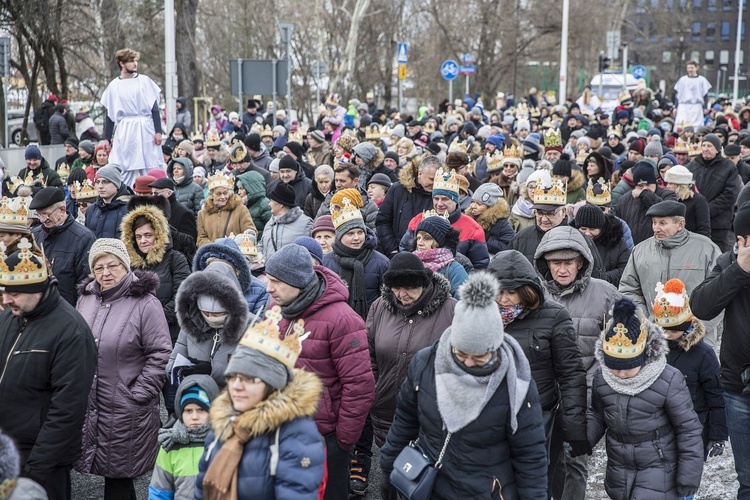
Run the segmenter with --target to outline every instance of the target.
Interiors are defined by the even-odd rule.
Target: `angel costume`
[[[690,125],[696,128],[704,125],[704,98],[712,86],[705,77],[699,75],[695,77],[684,75],[676,83],[674,89],[677,94],[677,99],[678,103],[675,124],[682,127]]]

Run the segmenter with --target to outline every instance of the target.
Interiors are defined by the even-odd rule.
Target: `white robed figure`
[[[696,128],[704,125],[704,100],[706,95],[712,86],[705,77],[698,75],[698,65],[694,62],[690,60],[687,64],[687,70],[688,74],[681,77],[675,85],[674,89],[677,95],[677,111],[674,124],[678,127],[692,126]]]
[[[129,49],[123,49],[116,54],[121,68],[121,76],[111,81],[101,97],[101,104],[107,109],[107,118],[105,124],[105,140],[112,140],[112,149],[108,162],[122,166],[122,181],[131,187],[137,177],[145,175],[148,170],[163,167],[163,158],[161,148],[161,121],[158,114],[159,110],[158,106],[160,90],[156,83],[147,76],[137,73],[138,53]]]

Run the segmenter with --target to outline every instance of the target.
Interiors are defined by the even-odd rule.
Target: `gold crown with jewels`
[[[22,197],[13,198],[3,197],[0,203],[0,224],[13,225],[22,225],[25,229],[28,219],[28,211],[26,207],[26,200]]]
[[[34,248],[29,239],[23,237],[17,245],[18,251],[18,262],[14,264],[12,270],[6,262],[10,256],[6,254],[6,248],[4,244],[0,243],[0,286],[6,286],[43,283],[48,279],[47,267],[43,255],[37,255],[31,250]]]
[[[566,204],[567,192],[566,194],[567,187],[565,182],[560,179],[552,179],[550,186],[545,188],[541,182],[537,182],[533,195],[534,204],[540,204],[564,206]]]
[[[365,139],[369,141],[372,140],[380,140],[382,136],[380,128],[378,124],[374,123],[367,127],[365,134]]]
[[[616,334],[608,339],[603,338],[603,350],[605,354],[611,357],[621,359],[630,359],[638,356],[645,350],[648,334],[648,329],[645,318],[641,318],[641,322],[639,335],[635,343],[627,336],[628,330],[626,326],[622,323],[618,323],[613,329]]]
[[[445,170],[441,167],[436,172],[433,185],[433,192],[439,190],[459,193],[459,189],[460,185],[459,180],[455,172],[445,169]]]
[[[294,321],[291,328],[286,333],[283,339],[280,331],[279,324],[283,319],[279,305],[275,305],[265,312],[265,320],[258,322],[254,322],[248,327],[240,340],[238,344],[257,350],[277,360],[286,366],[289,370],[292,371],[302,349],[302,342],[307,336],[304,330],[304,319],[298,319]]]
[[[221,171],[217,171],[214,175],[207,177],[208,182],[209,192],[217,188],[223,187],[233,191],[234,183],[234,177],[232,174],[224,175]]]
[[[544,134],[544,144],[545,148],[562,147],[562,140],[561,133],[559,129],[549,128]]]
[[[593,179],[589,179],[586,194],[586,202],[593,205],[600,206],[609,205],[611,202],[611,192],[609,184],[605,180],[604,178],[599,178],[595,184]]]

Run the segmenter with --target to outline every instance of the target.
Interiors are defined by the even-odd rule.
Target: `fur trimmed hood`
[[[648,334],[645,352],[645,361],[644,365],[656,362],[661,358],[665,358],[669,350],[665,335],[663,329],[654,323],[647,320],[648,330]],[[603,335],[599,335],[595,345],[595,358],[603,369],[605,368],[603,348]],[[609,330],[612,324],[612,320],[610,320],[605,327],[605,331]],[[643,315],[638,312],[639,320]]]
[[[214,204],[213,199],[210,195],[206,198],[203,210],[205,210],[207,214],[214,214],[218,213],[223,210],[232,211],[236,208],[241,205],[241,199],[236,193],[232,193],[224,207],[220,208]]]
[[[417,183],[417,177],[418,167],[414,161],[408,161],[404,166],[398,173],[398,179],[400,184],[409,192],[410,192],[416,187]]]
[[[142,269],[152,266],[159,263],[163,260],[165,253],[171,246],[170,239],[170,230],[166,219],[162,212],[155,206],[147,206],[143,205],[127,213],[123,219],[121,225],[121,239],[124,243],[131,261],[131,267]],[[155,240],[153,245],[145,257],[139,252],[133,229],[134,222],[141,216],[145,217],[154,229]]]
[[[192,273],[181,285],[176,296],[175,304],[177,317],[180,328],[197,342],[201,342],[211,339],[215,332],[204,320],[197,305],[198,295],[208,295],[214,297],[229,314],[221,335],[228,344],[237,344],[242,335],[249,320],[249,313],[246,301],[235,277],[224,273],[218,267],[217,271],[207,270]],[[223,268],[230,267],[224,264]]]
[[[498,198],[498,202],[494,206],[490,207],[482,214],[475,219],[478,224],[483,228],[485,232],[492,228],[499,220],[508,218],[510,214],[510,209],[507,201],[503,198]],[[470,209],[467,208],[466,213],[469,214]]]
[[[689,333],[682,336],[677,342],[680,348],[687,352],[698,344],[706,335],[706,331],[704,323],[700,320],[694,317],[692,320],[692,324],[693,330]]]
[[[197,251],[194,258],[192,268],[193,272],[203,271],[207,267],[209,259],[217,259],[227,261],[235,268],[240,287],[243,292],[249,290],[252,285],[252,277],[251,270],[248,263],[234,239],[230,238],[219,238],[213,242],[202,246]]]
[[[624,234],[622,224],[613,214],[605,214],[605,225],[601,233],[594,238],[594,242],[603,246],[608,249],[617,247],[624,238]]]
[[[256,437],[273,432],[284,424],[303,417],[312,417],[317,410],[319,400],[322,389],[322,383],[315,374],[297,368],[293,372],[294,376],[282,390],[273,392],[269,397],[252,408],[240,414],[234,409],[227,390],[223,391],[213,402],[210,409],[211,424],[217,440],[225,442],[234,435],[234,426],[238,426],[248,431],[250,440]]]
[[[134,270],[132,273],[134,277],[125,295],[131,297],[140,298],[150,294],[154,295],[160,283],[158,275],[155,272]],[[100,295],[94,276],[89,276],[80,282],[77,286],[77,291],[80,296],[89,295]]]
[[[571,177],[568,183],[567,192],[569,193],[577,190],[583,187],[587,183],[586,178],[581,170],[573,169],[571,175]]]
[[[431,279],[434,289],[433,295],[430,300],[420,312],[421,315],[428,317],[439,310],[451,295],[451,284],[449,280],[442,275],[433,272]],[[396,304],[396,300],[391,289],[384,285],[381,285],[381,297],[386,310],[393,315],[398,315],[400,312]]]

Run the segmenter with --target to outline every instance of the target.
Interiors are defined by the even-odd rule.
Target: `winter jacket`
[[[65,117],[60,112],[56,112],[50,117],[49,122],[50,144],[53,145],[62,145],[70,136],[70,131]]]
[[[639,498],[672,500],[681,497],[677,493],[677,486],[699,489],[703,467],[703,447],[700,423],[692,405],[684,377],[677,368],[666,365],[657,379],[647,388],[633,397],[616,391],[605,380],[601,371],[607,369],[603,364],[601,338],[597,341],[596,354],[602,368],[594,377],[591,408],[588,413],[588,441],[593,446],[606,434],[607,467],[604,485],[609,498],[621,500]],[[660,329],[650,324],[646,364],[653,363],[665,355],[667,348]]]
[[[56,171],[52,169],[46,159],[42,158],[40,167],[35,170],[25,167],[21,169],[18,175],[21,179],[26,180],[27,175],[31,174],[35,180],[39,180],[47,187],[56,187],[64,191],[65,187]]]
[[[16,315],[8,308],[0,313],[0,395],[6,411],[0,412],[0,428],[15,441],[22,458],[20,466],[27,476],[43,485],[53,468],[72,465],[80,456],[82,429],[87,399],[96,368],[96,346],[88,325],[74,307],[63,299],[53,281],[34,310],[28,314]]]
[[[86,213],[86,227],[92,231],[97,239],[102,238],[112,238],[119,239],[121,234],[121,224],[122,220],[127,213],[128,200],[134,194],[127,185],[122,184],[116,195],[109,203],[105,203],[101,197],[97,198],[96,202],[90,205]]]
[[[608,315],[614,304],[622,296],[613,285],[603,280],[591,277],[592,253],[585,241],[586,237],[577,230],[570,227],[558,227],[549,231],[542,240],[535,253],[535,266],[547,291],[554,300],[565,306],[575,327],[577,341],[582,358],[583,366],[587,373],[587,380],[589,387],[598,366],[594,358],[594,346],[606,323]],[[584,259],[583,267],[578,271],[577,279],[568,288],[563,288],[552,278],[547,261],[544,257],[545,253],[563,249],[577,251]]]
[[[297,207],[302,208],[304,207],[306,198],[311,191],[312,180],[306,177],[304,171],[300,168],[295,178],[288,184],[295,190],[295,203]],[[268,185],[267,190],[270,193],[278,182],[284,182],[277,178]]]
[[[658,282],[665,283],[670,279],[676,278],[681,280],[689,293],[707,278],[719,255],[719,249],[707,237],[691,233],[684,229],[671,237],[660,241],[652,237],[637,245],[631,254],[620,281],[619,289],[622,294],[634,301],[645,314],[649,315],[656,296],[656,286]]]
[[[303,208],[304,213],[313,220],[317,218],[320,209],[327,197],[321,193],[318,187],[317,182],[313,181],[310,192],[307,196]],[[328,200],[330,204],[330,196]]]
[[[206,269],[209,259],[215,258],[229,262],[235,270],[237,279],[248,306],[248,311],[252,316],[263,313],[268,299],[268,294],[264,283],[252,275],[250,266],[233,238],[221,238],[210,244],[205,245],[197,252],[192,264],[193,272],[202,271]]]
[[[181,106],[176,113],[176,123],[181,124],[185,130],[190,131],[192,127],[192,116],[189,109],[187,105],[187,99],[183,97],[178,97],[176,102],[180,102]]]
[[[602,262],[604,273],[603,279],[604,279],[616,287],[619,286],[620,279],[628,261],[631,251],[628,247],[623,231],[623,226],[627,227],[620,219],[610,214],[605,214],[605,224],[599,235],[593,238],[594,243]]]
[[[247,201],[246,205],[257,230],[257,238],[260,239],[265,226],[272,216],[269,201],[266,197],[266,184],[262,176],[256,172],[252,171],[247,171],[236,176],[241,183],[246,192]]]
[[[629,193],[619,199],[615,210],[618,217],[625,221],[632,231],[633,240],[636,245],[645,240],[653,236],[651,217],[646,217],[646,213],[651,206],[662,201],[669,200],[678,201],[675,193],[667,189],[657,187],[655,193],[647,189],[642,190],[640,195],[637,199]]]
[[[391,186],[386,195],[377,214],[376,223],[376,230],[381,251],[384,255],[389,256],[398,251],[400,242],[407,230],[410,222],[414,216],[432,208],[432,201],[431,192],[425,191],[417,181],[417,167],[410,163],[399,171],[399,182]]]
[[[501,198],[495,205],[489,208],[482,214],[476,218],[476,222],[481,226],[485,233],[485,238],[489,254],[492,256],[501,251],[506,250],[508,245],[516,234],[508,220],[510,213],[510,209],[507,202]]]
[[[173,193],[168,199],[170,208],[169,213],[169,224],[174,228],[181,233],[189,236],[192,238],[194,247],[197,239],[197,234],[196,216],[182,204],[178,202],[175,194]],[[177,249],[176,243],[173,238],[173,243]]]
[[[750,337],[747,333],[750,320],[750,294],[747,290],[750,286],[750,274],[741,269],[737,262],[737,256],[734,249],[719,256],[714,267],[702,283],[695,287],[691,295],[691,308],[695,316],[703,320],[710,319],[724,311],[723,330],[720,352],[721,372],[721,385],[725,390],[740,394],[745,387],[740,377],[750,358]]]
[[[225,372],[229,360],[245,330],[250,317],[237,279],[229,265],[210,266],[207,270],[193,273],[184,281],[177,294],[176,301],[176,309],[180,332],[166,367],[167,376],[172,376],[172,367],[178,354],[198,361],[210,364],[210,374],[221,389],[226,385]],[[229,313],[222,329],[215,329],[208,325],[202,315],[197,303],[199,295],[207,295],[213,297]]]
[[[686,379],[686,383],[691,395],[694,409],[703,427],[703,438],[704,450],[708,452],[708,441],[726,441],[728,437],[726,421],[725,406],[720,380],[721,369],[715,351],[703,341],[706,331],[705,327],[701,321],[694,318],[692,322],[692,331],[688,332],[677,340],[668,340],[669,351],[667,355],[667,362],[682,372]]]
[[[325,165],[333,166],[333,150],[330,143],[324,142],[316,146],[311,145],[307,153],[308,158],[312,158],[316,166]]]
[[[167,175],[175,184],[174,193],[178,202],[185,206],[195,217],[201,209],[204,200],[203,189],[193,182],[193,173],[194,167],[192,161],[188,158],[178,158],[168,163],[167,170]],[[175,163],[179,163],[184,172],[184,177],[179,183],[174,179],[173,168]]]
[[[686,206],[685,226],[689,231],[711,238],[711,222],[709,205],[704,195],[698,193],[694,193],[693,197],[682,200],[678,200]]]
[[[566,204],[574,204],[586,200],[586,190],[585,185],[587,181],[582,171],[575,169],[573,169],[571,173],[571,177],[567,185],[567,191]]]
[[[234,435],[233,426],[238,426],[249,431],[249,439],[244,445],[237,471],[237,487],[238,499],[289,499],[316,500],[325,469],[325,444],[311,417],[318,406],[321,384],[314,374],[296,369],[294,376],[283,390],[275,392],[251,409],[239,415],[233,410],[228,393],[224,392],[213,402],[210,410],[212,429],[206,439],[206,451],[199,464],[199,473],[196,481],[195,500],[204,499],[204,488],[203,483],[206,472],[226,441]],[[278,437],[278,460],[275,477],[270,474],[271,446],[275,444]]]
[[[58,281],[58,290],[61,296],[69,303],[74,306],[78,297],[76,288],[79,282],[89,275],[88,254],[91,246],[96,238],[94,234],[84,226],[74,220],[72,216],[68,215],[67,219],[59,226],[46,230],[42,224],[32,228],[31,232],[37,245],[44,251],[45,256],[51,264],[54,275]]]
[[[448,219],[452,227],[460,232],[459,237],[459,243],[456,250],[470,260],[475,269],[485,269],[489,263],[489,255],[485,238],[485,233],[481,226],[473,219],[458,210],[449,215]],[[412,251],[415,246],[416,238],[416,230],[423,218],[423,214],[419,213],[412,218],[408,225],[408,229],[404,235],[399,246],[400,251]]]
[[[504,379],[475,421],[451,436],[430,499],[488,499],[502,498],[506,500],[541,499],[547,495],[547,460],[542,415],[536,385],[532,379],[524,402],[517,416],[518,428],[512,433],[508,381]],[[408,365],[407,376],[399,391],[397,410],[380,457],[380,463],[384,474],[390,474],[397,456],[409,442],[418,438],[420,447],[433,463],[439,456],[446,438],[438,405],[435,375],[435,360],[437,348],[437,343],[417,353]]]
[[[559,303],[544,297],[544,289],[533,267],[519,252],[505,251],[497,255],[488,268],[500,281],[501,289],[530,285],[535,288],[542,299],[538,309],[524,311],[513,321],[505,327],[505,333],[513,336],[523,349],[530,363],[533,377],[538,389],[543,411],[550,411],[560,403],[563,426],[562,432],[565,441],[585,440],[586,401],[586,374],[582,361],[581,351],[576,341],[576,330],[568,311]]]
[[[261,145],[261,150],[258,156],[251,159],[251,164],[268,172],[270,164],[273,160],[269,153],[268,149],[263,145]]]
[[[366,299],[368,311],[377,298],[380,297],[381,287],[383,283],[383,275],[388,269],[390,265],[390,260],[375,249],[377,242],[374,231],[368,228],[366,232],[365,242],[362,248],[367,248],[372,250],[370,258],[364,265]],[[335,250],[324,255],[322,265],[331,270],[341,277],[341,268],[335,254]],[[350,283],[344,283],[349,287]]]
[[[229,198],[225,206],[220,208],[215,205],[211,196],[205,202],[204,206],[198,214],[198,236],[196,243],[199,248],[220,238],[226,237],[233,233],[236,235],[242,233],[248,229],[253,229],[257,230],[247,208],[242,203],[238,195],[231,193]]]
[[[733,207],[739,193],[738,172],[732,161],[719,155],[707,162],[700,154],[690,161],[686,166],[693,174],[694,183],[700,192],[708,200],[711,221],[712,241],[717,242],[722,241],[726,233],[730,229],[733,217]]]
[[[433,344],[451,324],[456,303],[455,299],[450,296],[450,284],[446,278],[433,272],[430,288],[424,290],[423,294],[430,294],[422,308],[407,316],[402,310],[399,303],[389,288],[384,286],[380,297],[371,307],[366,322],[371,364],[376,383],[375,390],[375,399],[370,413],[374,430],[375,444],[382,448],[396,411],[396,398],[407,375],[407,369],[410,361],[418,351]]]
[[[272,216],[267,224],[260,242],[258,250],[263,254],[266,260],[282,247],[293,242],[298,236],[309,236],[313,225],[312,219],[305,215],[300,207],[292,207],[285,213],[279,216]]]
[[[177,338],[179,330],[175,308],[175,298],[178,290],[183,281],[190,275],[190,265],[183,254],[173,249],[169,235],[169,228],[160,210],[152,206],[141,206],[129,212],[123,220],[121,238],[128,252],[133,270],[150,271],[155,273],[159,279],[159,284],[154,294],[161,304],[169,327],[170,336],[173,344]],[[150,223],[154,231],[155,240],[153,245],[145,256],[139,249],[134,235],[133,222],[140,217],[145,217]]]
[[[158,278],[154,273],[136,271],[128,273],[115,287],[102,291],[93,277],[80,284],[77,309],[91,327],[98,350],[96,374],[90,391],[83,436],[83,454],[74,468],[81,473],[102,475],[106,477],[131,478],[150,472],[153,468],[158,448],[156,439],[160,423],[160,394],[165,381],[165,368],[172,346],[167,324],[161,304],[153,294],[158,286]]]
[[[314,373],[322,380],[324,386],[321,402],[315,415],[315,421],[320,432],[325,437],[335,434],[340,448],[350,450],[359,439],[374,398],[375,385],[369,358],[364,320],[347,305],[348,291],[338,276],[330,270],[321,266],[314,266],[316,276],[324,288],[321,296],[304,310],[298,317],[304,319],[305,330],[311,332],[295,366]],[[279,324],[280,331],[288,331],[290,320],[283,319]]]

